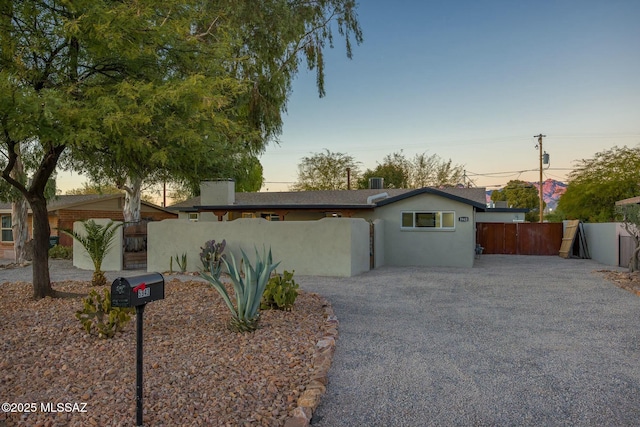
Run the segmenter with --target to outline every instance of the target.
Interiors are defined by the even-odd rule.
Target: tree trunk
[[[19,201],[12,203],[12,230],[14,245],[15,262],[18,264],[22,264],[27,260],[26,251],[26,246],[25,246],[28,235],[28,227],[27,218],[28,208],[27,201],[23,198]]]
[[[125,222],[139,222],[141,218],[141,196],[142,178],[133,177],[127,177],[127,181],[124,187],[126,193],[125,196],[125,201],[123,209],[123,214]]]
[[[40,195],[32,195],[29,200],[33,215],[33,262],[32,266],[33,278],[33,296],[35,300],[49,296],[55,297],[55,292],[51,286],[48,264],[48,251],[50,231],[46,201],[44,194]]]
[[[27,202],[23,195],[20,195],[20,199],[12,201],[12,233],[13,237],[15,262],[21,264],[25,262],[26,258],[26,251],[25,244],[28,236],[27,215]],[[24,165],[22,161],[20,144],[17,144],[14,149],[17,155],[14,167],[10,172],[10,176],[22,184],[26,184],[26,175],[24,169]]]
[[[634,272],[639,270],[639,260],[638,256],[640,252],[640,239],[634,238],[635,246],[629,264],[629,272]]]

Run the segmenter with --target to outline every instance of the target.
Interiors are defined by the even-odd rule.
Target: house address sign
[[[464,216],[460,216],[462,217],[459,217],[459,222],[467,222],[469,221],[469,217]]]

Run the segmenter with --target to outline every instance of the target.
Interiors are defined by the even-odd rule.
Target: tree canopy
[[[539,193],[536,187],[530,183],[519,180],[510,180],[504,188],[492,192],[491,197],[491,201],[506,201],[508,206],[514,208],[526,208],[531,210],[525,214],[525,218],[527,221],[536,222],[539,218]]]
[[[369,188],[369,182],[370,178],[384,178],[384,188],[409,188],[409,182],[411,171],[411,165],[400,151],[396,153],[388,154],[373,170],[368,169],[363,173],[362,177],[358,182],[358,188],[363,189]]]
[[[454,164],[452,160],[443,160],[436,153],[429,156],[425,153],[416,154],[413,158],[409,159],[408,160],[402,151],[389,154],[372,170],[367,168],[358,184],[358,188],[369,188],[369,178],[378,177],[384,178],[384,188],[411,188],[434,187],[451,187],[464,183],[464,170],[462,165]]]
[[[351,182],[356,183],[360,176],[359,163],[351,156],[347,154],[326,150],[323,152],[317,153],[304,157],[298,167],[298,181],[290,188],[294,191],[338,190],[344,190],[348,189],[348,176],[350,175]]]
[[[586,222],[603,222],[614,221],[616,217],[615,202],[621,200],[640,195],[640,145],[633,148],[617,147],[597,153],[592,159],[582,159],[576,162],[576,167],[569,176],[569,182],[566,191],[559,200],[558,209],[569,219],[579,219]]]
[[[351,37],[358,43],[363,39],[355,15],[355,2],[351,0],[331,0],[292,2],[284,0],[255,1],[251,0],[220,0],[197,5],[198,15],[185,14],[191,25],[190,36],[185,39],[173,29],[158,32],[159,39],[150,39],[149,57],[138,65],[146,69],[136,81],[129,79],[114,89],[120,96],[112,100],[113,90],[103,93],[108,99],[99,103],[105,117],[101,131],[111,141],[97,153],[93,149],[76,156],[75,168],[90,174],[97,181],[110,182],[127,191],[129,214],[125,209],[125,218],[131,222],[138,219],[141,182],[150,183],[169,180],[194,189],[203,178],[234,178],[240,189],[257,191],[263,183],[257,157],[269,142],[277,138],[282,128],[282,113],[285,109],[293,80],[303,60],[309,69],[316,69],[319,95],[324,95],[324,49],[327,41],[333,42],[332,26],[346,39],[347,56],[351,57]],[[155,5],[146,12],[168,27],[174,22],[184,32],[183,21],[156,16]],[[122,148],[128,139],[135,150]],[[176,15],[167,4],[166,15]],[[145,71],[150,64],[153,72]]]
[[[281,1],[221,0],[204,2],[193,0],[147,0],[134,2],[44,1],[0,2],[0,140],[4,157],[2,177],[26,198],[34,214],[34,297],[54,295],[49,279],[47,256],[49,229],[44,191],[47,182],[61,162],[68,168],[89,173],[96,178],[110,179],[130,195],[138,193],[143,180],[161,180],[168,176],[187,181],[210,176],[220,169],[256,156],[280,131],[292,80],[302,63],[316,69],[319,94],[324,95],[324,47],[333,42],[332,27],[346,40],[348,57],[351,53],[351,40],[362,41],[354,0]],[[23,182],[12,177],[22,144],[35,143],[36,161],[30,181]]]

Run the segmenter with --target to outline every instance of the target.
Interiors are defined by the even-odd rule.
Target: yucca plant
[[[77,240],[86,250],[94,265],[94,271],[92,281],[92,286],[104,286],[108,283],[101,267],[104,258],[112,246],[114,237],[118,229],[122,224],[115,224],[112,220],[103,226],[98,224],[92,220],[83,220],[81,221],[85,228],[86,235],[80,234],[72,230],[61,230],[61,231]]]
[[[264,249],[261,257],[256,248],[256,267],[252,266],[245,252],[241,250],[242,256],[242,267],[238,269],[234,255],[230,253],[231,263],[224,258],[222,259],[232,282],[236,298],[235,307],[223,283],[215,273],[202,271],[201,275],[217,290],[230,310],[232,315],[229,325],[230,329],[237,332],[245,332],[254,331],[258,326],[260,304],[264,291],[272,272],[280,263],[273,264],[271,249],[267,253]],[[210,271],[214,271],[213,265]]]

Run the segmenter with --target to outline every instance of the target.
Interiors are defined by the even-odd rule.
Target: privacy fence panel
[[[546,255],[557,255],[562,241],[562,223],[477,223],[477,233],[476,240],[484,249],[483,253],[488,254]]]

